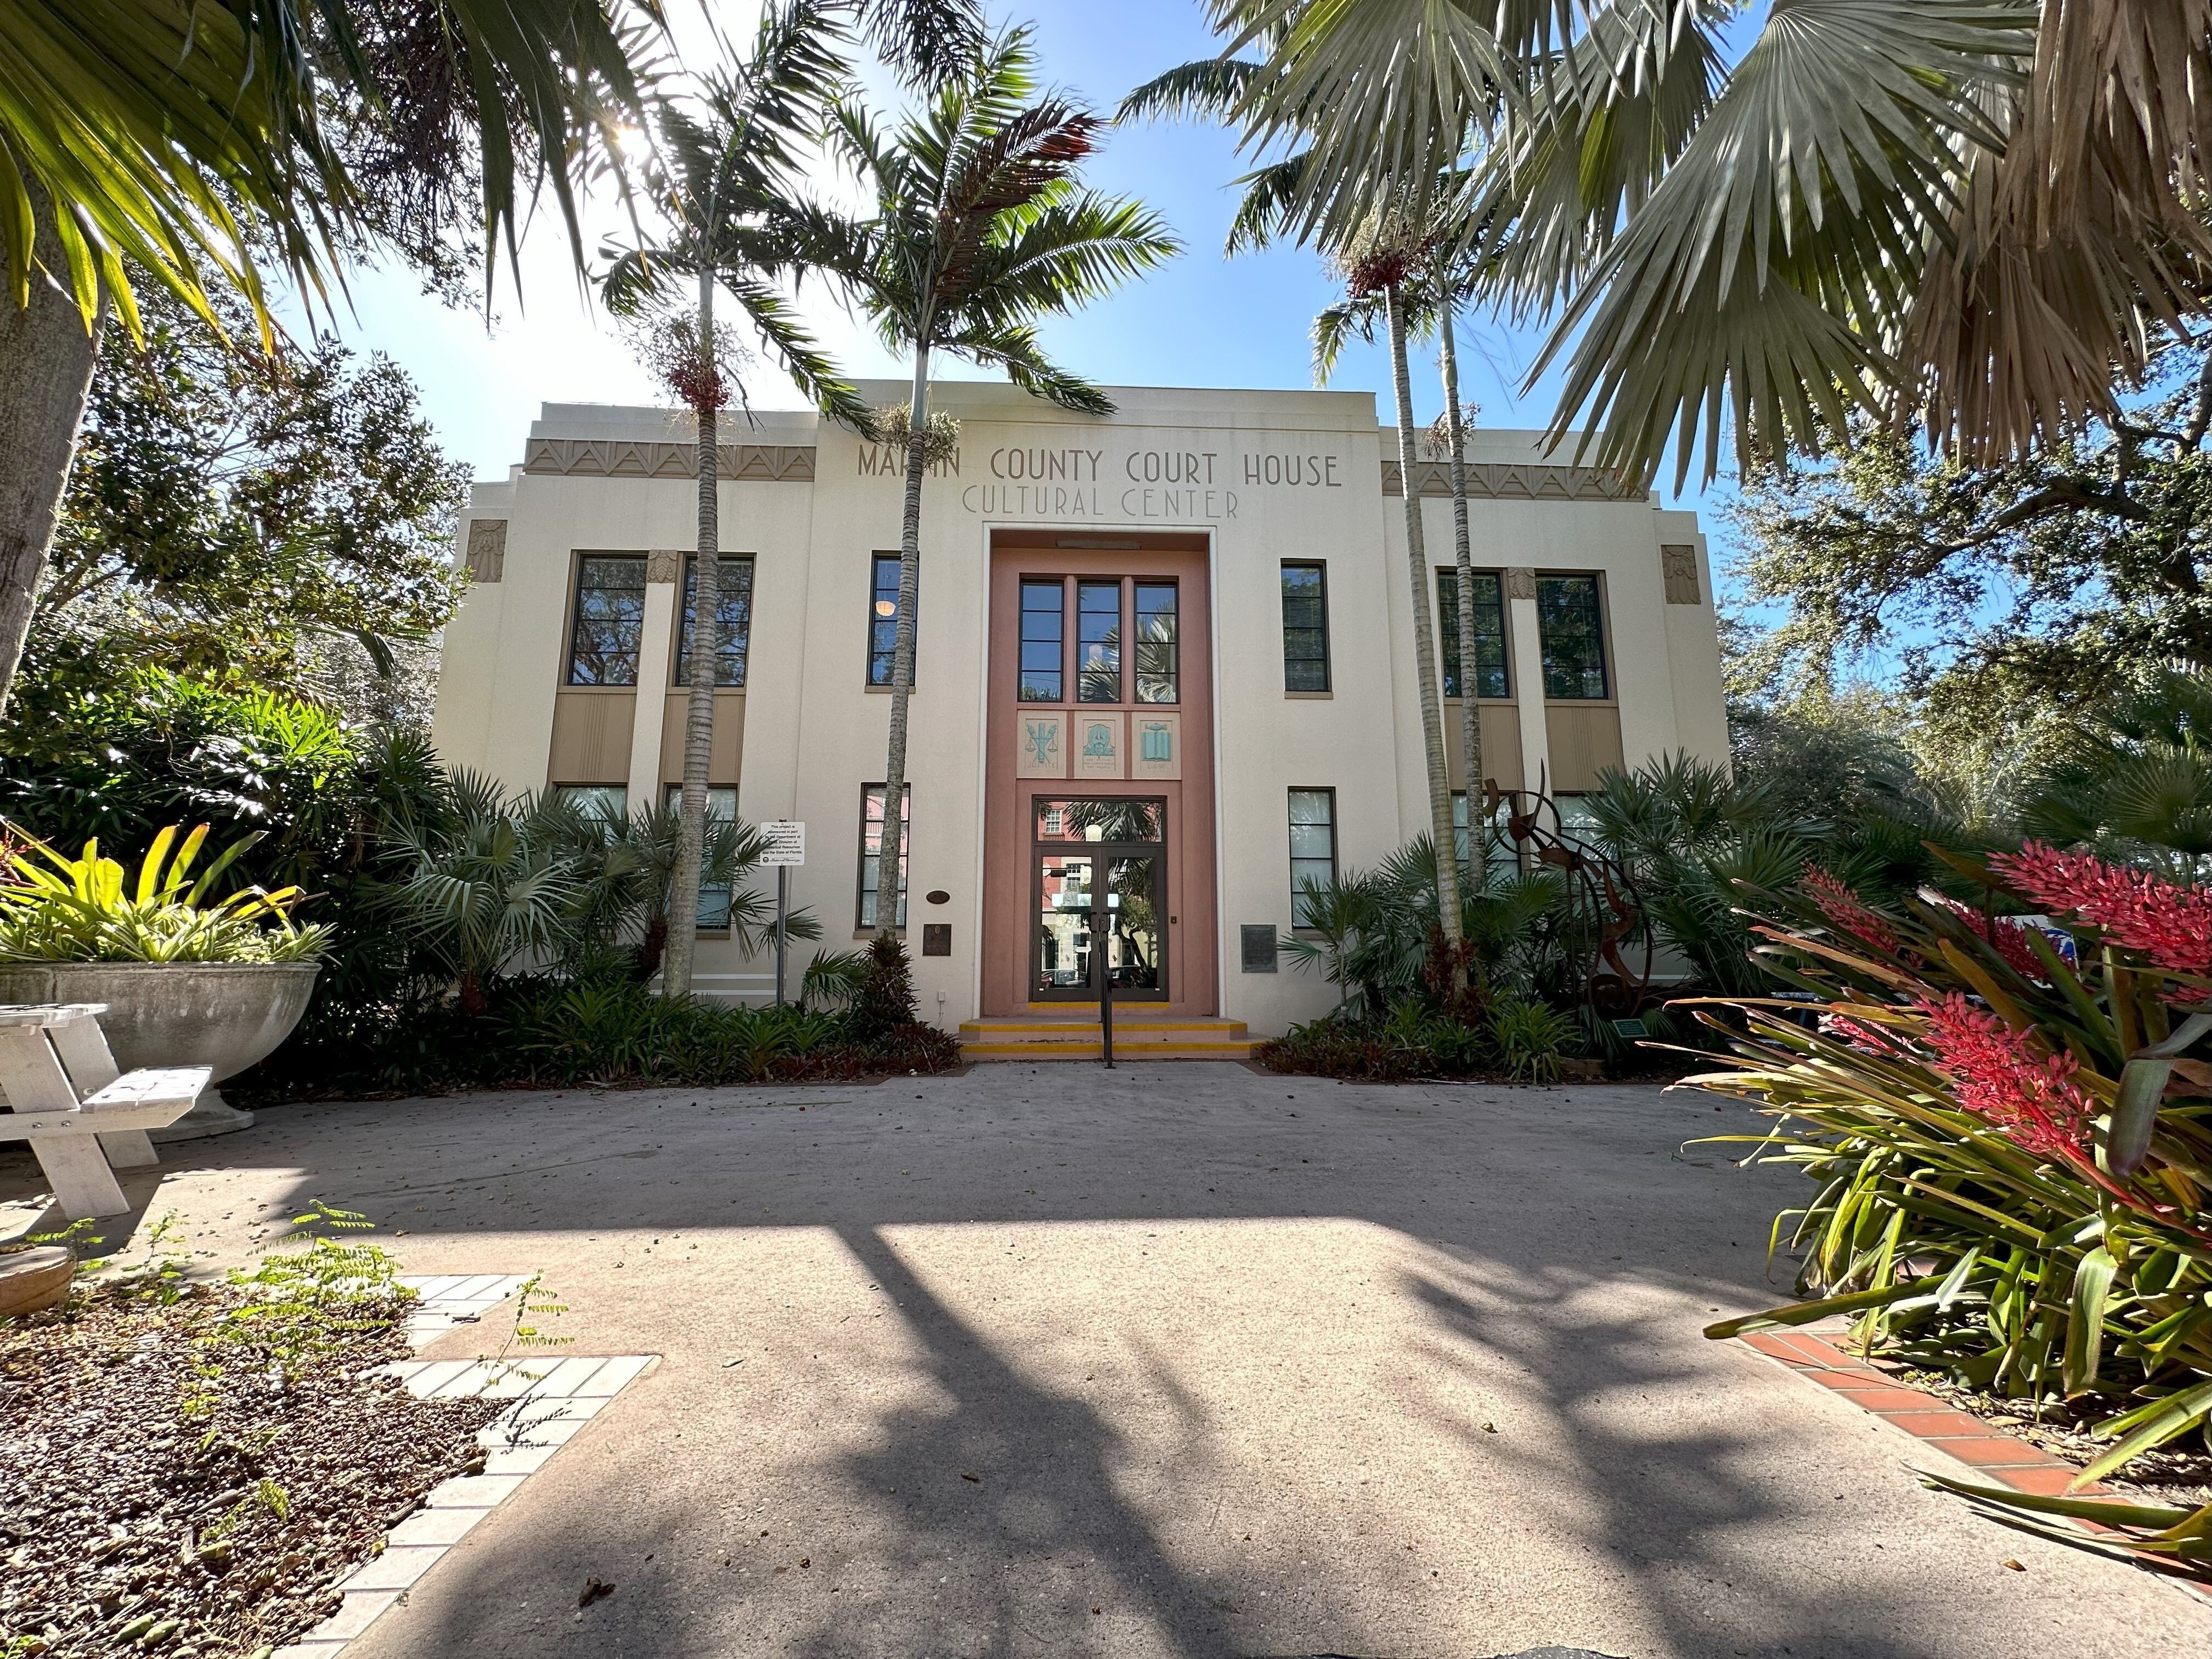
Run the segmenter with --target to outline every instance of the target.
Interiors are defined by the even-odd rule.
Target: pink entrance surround
[[[1031,1002],[1030,980],[1034,912],[1034,803],[1041,797],[1136,798],[1166,800],[1167,1001],[1132,1005],[1151,1016],[1203,1017],[1218,1013],[1209,548],[1206,534],[1127,532],[1102,528],[1079,534],[1061,530],[1001,530],[992,532],[981,1012],[988,1018],[1033,1013],[1073,1017],[1080,1005]],[[1173,579],[1178,588],[1179,701],[1173,705],[1076,703],[1073,611],[1063,646],[1064,701],[1055,704],[1023,703],[1018,700],[1020,583],[1024,576]],[[1061,714],[1065,732],[1083,715],[1118,714],[1131,732],[1139,714],[1179,714],[1179,778],[1138,777],[1135,757],[1124,754],[1119,779],[1073,775],[1048,778],[1020,777],[1024,717]],[[1124,693],[1134,691],[1129,651],[1124,650]]]

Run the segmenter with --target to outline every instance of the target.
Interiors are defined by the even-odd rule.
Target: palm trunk
[[[928,346],[916,345],[908,417],[909,430],[902,531],[901,562],[884,800],[883,834],[876,891],[876,926],[878,938],[890,936],[897,925],[900,861],[904,833],[903,815],[910,693],[913,679],[919,567],[918,544],[927,447]]]
[[[106,295],[91,331],[69,297],[34,270],[27,307],[0,305],[0,710],[3,710],[27,637],[67,483],[96,358]],[[33,187],[33,206],[40,219],[33,251],[47,270],[67,270],[66,258],[51,228],[52,204]]]
[[[682,789],[663,970],[663,994],[671,997],[691,994],[719,663],[719,496],[717,410],[704,398],[696,412],[698,458],[697,535]],[[698,319],[699,349],[708,359],[713,352],[712,273],[708,268],[701,275]],[[708,373],[704,383],[711,387],[715,377]]]
[[[1485,798],[1480,723],[1480,688],[1464,447],[1451,299],[1442,261],[1436,267],[1440,327],[1440,354],[1445,403],[1457,581],[1459,679],[1462,690],[1462,768],[1469,844],[1468,878],[1471,888],[1483,887],[1487,823],[1480,805]]]
[[[1428,593],[1428,569],[1419,489],[1402,290],[1395,283],[1384,291],[1393,372],[1410,584],[1415,634],[1416,665],[1434,843],[1437,850],[1439,920],[1447,943],[1456,947],[1462,932],[1440,695]],[[1455,989],[1465,988],[1465,964],[1453,951]]]

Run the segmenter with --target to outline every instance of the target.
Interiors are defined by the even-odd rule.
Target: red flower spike
[[[1961,1107],[2001,1129],[2025,1149],[2044,1158],[2094,1169],[2088,1152],[2095,1106],[2071,1080],[2079,1065],[2069,1053],[2035,1054],[2030,1034],[2016,1030],[1993,1014],[1977,1009],[1960,994],[1953,991],[1938,1002],[1922,997],[1917,1005],[1928,1018],[1927,1040],[1936,1054],[1938,1068],[1952,1080]]]
[[[1802,877],[1802,886],[1812,895],[1823,916],[1837,929],[1892,954],[1900,953],[1902,945],[1887,921],[1861,902],[1856,893],[1832,873],[1820,866],[1808,865]]]
[[[2014,886],[2054,913],[2076,915],[2098,928],[2112,943],[2142,953],[2156,966],[2178,972],[2202,973],[2212,969],[2212,893],[2174,885],[2147,872],[2112,865],[2088,854],[2064,854],[2044,843],[2030,842],[2018,854],[1993,855],[1990,863]]]
[[[1992,945],[2005,963],[2033,984],[2049,983],[2047,972],[2027,941],[2028,925],[2009,917],[1985,917],[1983,912],[1941,893],[1927,893],[1923,896],[1933,898],[1958,916],[1975,933]]]

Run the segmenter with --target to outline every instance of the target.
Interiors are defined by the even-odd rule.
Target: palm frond
[[[1971,94],[2019,81],[2032,43],[2019,7],[1899,0],[1804,0],[1774,13],[1691,143],[1566,312],[1531,373],[1533,379],[1571,351],[1565,391],[1549,435],[1557,443],[1589,421],[1576,456],[1648,480],[1670,441],[1676,447],[1678,483],[1700,447],[1708,478],[1717,471],[1723,420],[1732,417],[1737,463],[1752,469],[1766,455],[1817,451],[1854,402],[1872,408],[1893,373],[1893,341],[1911,305],[1929,240],[1956,204],[1956,145],[2002,143],[2003,136]]]

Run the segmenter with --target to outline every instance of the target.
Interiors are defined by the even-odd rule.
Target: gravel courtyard
[[[410,1273],[544,1273],[568,1352],[663,1357],[349,1650],[349,1659],[632,1658],[964,1659],[966,1656],[1364,1656],[1368,1659],[1473,1659],[1558,1644],[1626,1656],[1793,1656],[1795,1659],[2202,1659],[2212,1636],[2206,1605],[2144,1573],[1995,1528],[1911,1476],[1937,1455],[1740,1345],[1705,1341],[1701,1324],[1783,1297],[1765,1262],[1769,1218],[1801,1183],[1681,1142],[1758,1121],[1697,1097],[1639,1087],[1362,1086],[1271,1078],[1226,1065],[984,1066],[961,1077],[761,1091],[514,1094],[276,1109],[241,1134],[164,1148],[161,1177],[125,1178],[147,1219],[174,1212],[205,1267],[244,1259],[311,1197],[365,1212]],[[17,1145],[0,1151],[0,1237],[37,1220],[37,1168]],[[503,1333],[490,1322],[440,1337],[434,1358],[495,1349]],[[592,1577],[614,1593],[578,1607]]]

